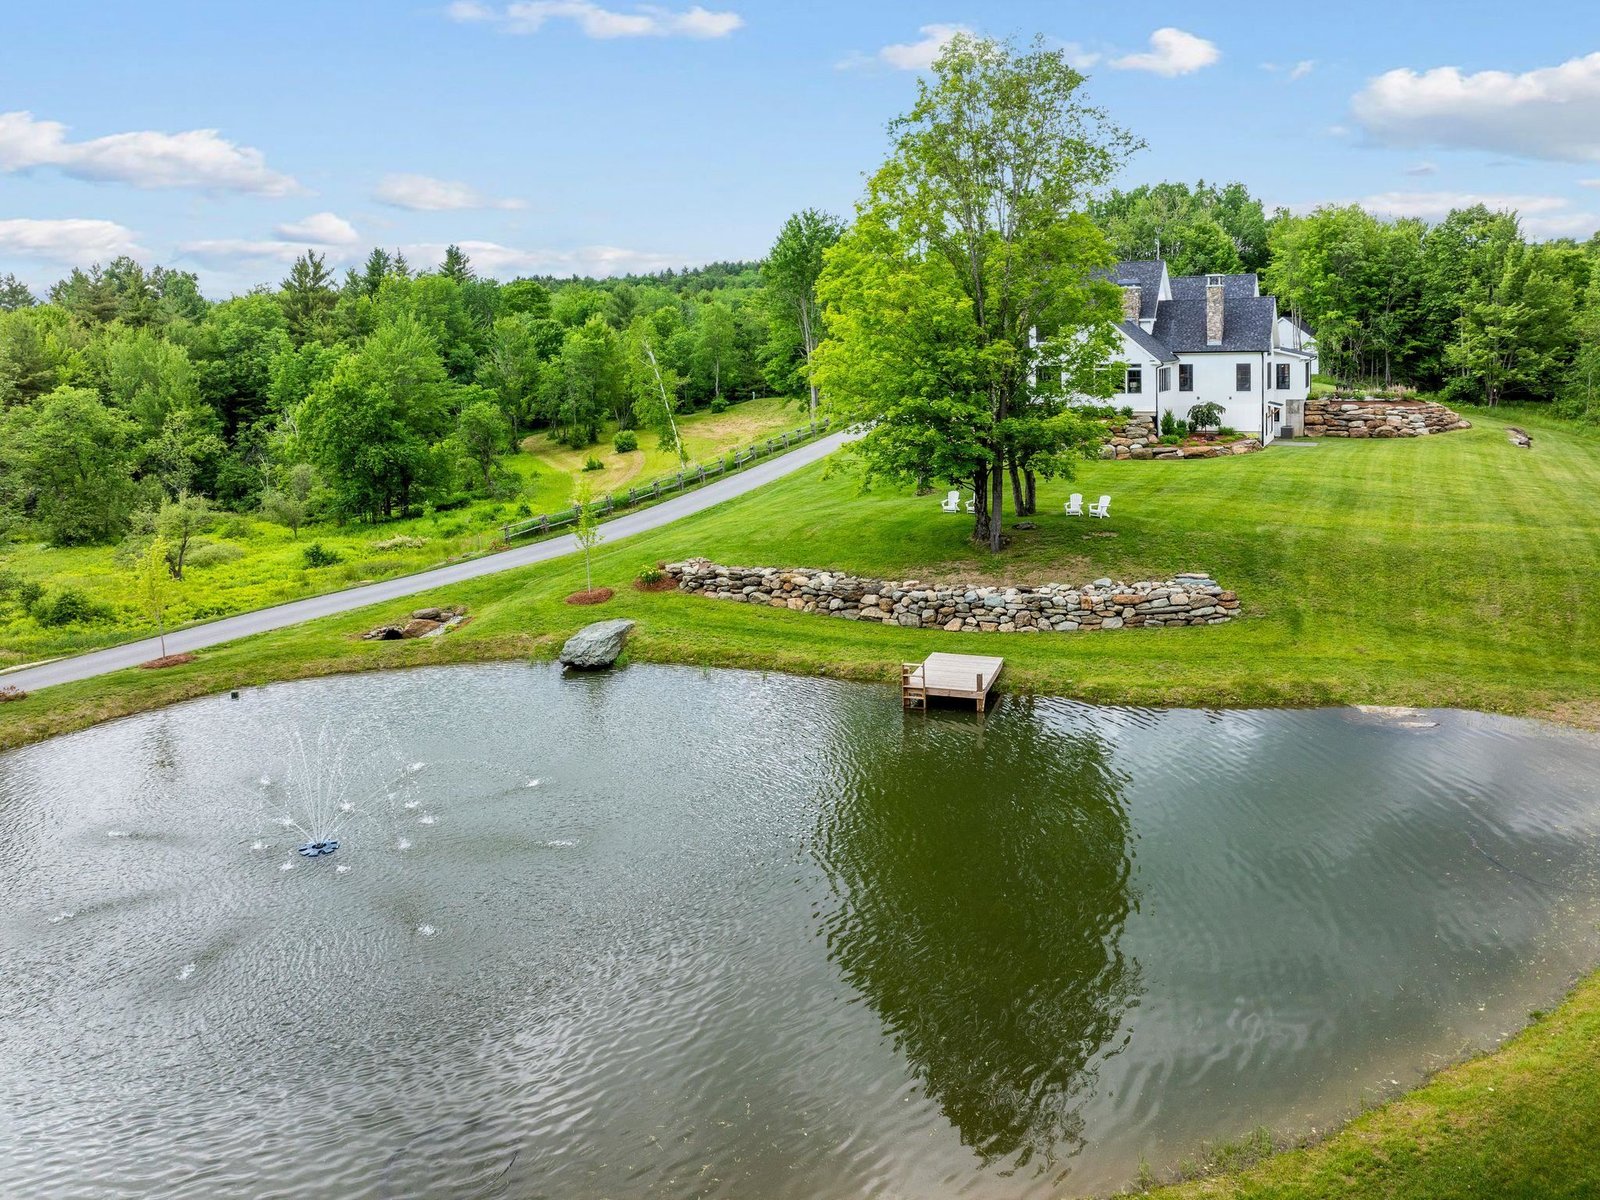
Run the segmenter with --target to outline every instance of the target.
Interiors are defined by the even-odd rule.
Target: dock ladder
[[[927,697],[926,674],[922,663],[901,662],[901,692],[903,709],[927,711]]]

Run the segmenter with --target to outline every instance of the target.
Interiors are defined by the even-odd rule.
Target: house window
[[[1278,390],[1288,390],[1291,386],[1291,363],[1278,363],[1276,367],[1276,386]]]
[[[1192,392],[1194,389],[1192,364],[1180,364],[1178,368],[1178,388],[1180,392]]]
[[[1126,380],[1124,390],[1126,394],[1137,394],[1142,393],[1142,367],[1129,367],[1126,374]]]
[[[1163,367],[1158,370],[1158,392],[1165,392],[1170,391],[1172,383],[1170,367]]]
[[[1236,364],[1236,391],[1247,392],[1251,389],[1252,383],[1251,364],[1246,362]]]
[[[1311,382],[1311,370],[1310,363],[1308,362],[1304,364],[1304,380],[1305,386],[1309,389]]]

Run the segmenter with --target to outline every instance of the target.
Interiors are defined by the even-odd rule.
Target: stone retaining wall
[[[1457,413],[1438,403],[1398,401],[1364,396],[1358,399],[1326,398],[1310,399],[1305,402],[1305,434],[1309,437],[1385,438],[1414,437],[1471,428],[1471,424]]]
[[[663,568],[681,590],[711,598],[907,627],[940,628],[952,632],[1067,632],[1122,628],[1218,624],[1231,620],[1239,611],[1238,597],[1201,573],[1183,573],[1168,581],[1123,583],[1103,578],[1081,587],[1052,583],[1029,588],[987,586],[966,588],[881,580],[813,569],[723,566],[698,557]]]
[[[1191,445],[1162,445],[1153,417],[1149,415],[1137,415],[1110,423],[1108,427],[1109,440],[1101,447],[1100,456],[1101,460],[1124,459],[1159,459],[1163,460],[1216,458],[1259,451],[1263,448],[1258,438],[1248,437],[1235,442]]]

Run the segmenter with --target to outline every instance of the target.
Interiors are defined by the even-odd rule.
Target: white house
[[[1261,295],[1255,274],[1171,277],[1163,260],[1119,263],[1108,276],[1122,288],[1124,319],[1118,327],[1123,346],[1115,361],[1126,364],[1126,382],[1108,403],[1153,416],[1158,424],[1167,410],[1186,421],[1190,409],[1203,402],[1215,402],[1223,408],[1222,424],[1259,436],[1265,445],[1284,432],[1303,433],[1303,406],[1319,362],[1315,338],[1303,324],[1278,313],[1275,297]]]

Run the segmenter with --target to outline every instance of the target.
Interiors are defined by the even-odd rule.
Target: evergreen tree
[[[0,276],[0,312],[7,312],[37,305],[38,301],[29,288],[9,272]]]
[[[332,272],[326,267],[326,256],[309,250],[294,260],[289,274],[282,282],[279,296],[290,334],[298,344],[321,335],[326,330],[338,296],[332,285]]]
[[[475,278],[468,256],[455,244],[450,244],[447,248],[439,270],[441,275],[454,281],[459,284],[463,284]]]

